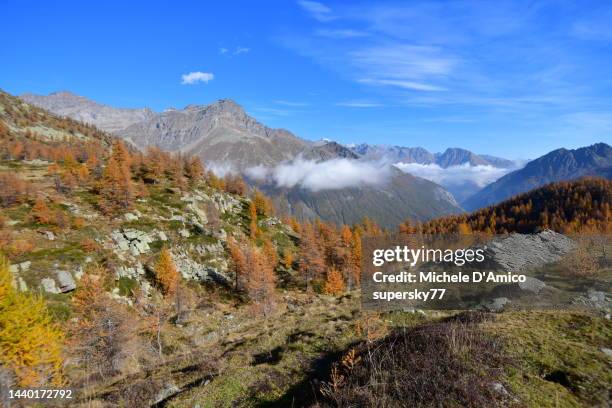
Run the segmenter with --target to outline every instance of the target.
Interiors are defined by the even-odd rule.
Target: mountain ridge
[[[612,147],[603,142],[576,149],[568,149],[562,148],[554,150],[530,162],[523,168],[507,174],[496,181],[490,184],[474,195],[463,202],[465,210],[472,210],[494,204],[516,195],[552,182],[572,180],[585,176],[603,176],[609,178],[612,171]]]

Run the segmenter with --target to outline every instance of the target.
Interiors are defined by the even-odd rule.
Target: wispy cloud
[[[356,108],[371,108],[382,107],[383,105],[379,103],[365,100],[348,100],[350,101],[345,101],[339,102],[334,105],[338,106]]]
[[[484,165],[472,166],[467,163],[460,165],[443,168],[435,164],[401,163],[396,163],[394,166],[403,171],[429,180],[446,187],[460,186],[469,183],[475,184],[479,187],[483,187],[495,181],[504,175],[518,168],[519,166],[512,168],[499,168],[488,165]]]
[[[238,47],[234,50],[233,55],[238,55],[248,53],[250,50],[250,48],[244,47]]]
[[[411,81],[403,80],[372,79],[366,78],[358,80],[361,83],[375,85],[389,86],[393,86],[405,89],[420,91],[443,91],[446,89],[442,87]]]
[[[381,185],[385,183],[391,174],[390,166],[382,166],[375,163],[344,159],[336,159],[320,162],[298,158],[290,162],[280,164],[274,167],[257,166],[246,170],[248,176],[257,180],[272,183],[278,187],[287,188],[298,187],[313,191],[340,189],[368,185]]]
[[[294,107],[302,107],[309,106],[309,103],[303,102],[299,102],[283,100],[275,100],[274,102],[277,104],[285,106]]]
[[[181,78],[182,78],[182,84],[187,85],[191,85],[199,83],[207,83],[214,79],[214,74],[198,71],[194,71],[196,72],[191,72],[187,74],[183,74]]]
[[[224,55],[228,57],[237,56],[243,54],[249,53],[251,50],[250,48],[241,46],[238,46],[232,49],[231,49],[224,47],[219,48],[219,54]]]
[[[352,51],[349,55],[352,59],[352,63],[358,67],[373,74],[377,77],[398,79],[419,78],[448,75],[456,64],[456,60],[445,55],[440,47],[415,45],[402,43],[394,43],[390,45],[367,47]]]
[[[303,9],[309,13],[311,17],[321,22],[328,22],[333,20],[336,18],[332,15],[332,11],[330,8],[319,2],[307,0],[301,0],[297,2]]]
[[[346,39],[367,37],[371,35],[369,32],[351,29],[318,29],[313,33],[317,36],[335,39]]]

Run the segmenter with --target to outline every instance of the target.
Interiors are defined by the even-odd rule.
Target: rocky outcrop
[[[511,234],[507,236],[496,238],[485,246],[485,258],[494,269],[510,272],[517,272],[538,267],[548,263],[559,261],[565,255],[574,249],[576,245],[573,240],[563,235],[550,230],[546,230],[536,234]]]
[[[43,290],[48,293],[54,293],[56,294],[69,292],[76,289],[77,285],[71,273],[67,271],[61,270],[57,270],[55,273],[56,280],[50,277],[43,278],[40,285]]]
[[[184,279],[194,280],[202,282],[211,282],[223,284],[228,284],[231,282],[231,278],[220,269],[209,264],[205,265],[197,262],[192,259],[185,253],[179,253],[173,256],[173,259],[177,268]]]
[[[150,248],[149,244],[157,240],[165,240],[162,238],[167,238],[165,234],[162,235],[158,232],[147,233],[136,229],[123,229],[114,231],[110,234],[115,245],[115,249],[120,252],[129,252],[131,255],[136,256],[149,252]]]

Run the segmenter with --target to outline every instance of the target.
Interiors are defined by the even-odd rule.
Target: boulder
[[[41,285],[44,291],[50,293],[60,293],[60,290],[57,288],[55,280],[51,278],[43,278],[41,281]]]
[[[485,305],[486,309],[493,312],[497,312],[503,310],[505,305],[509,303],[510,303],[509,299],[505,297],[498,297],[500,298],[495,298],[489,303]]]
[[[128,212],[129,213],[124,214],[124,216],[125,220],[129,222],[132,221],[136,221],[140,218],[136,215]]]
[[[18,277],[18,280],[19,290],[23,292],[28,291],[28,287],[26,283],[22,277]]]
[[[546,286],[546,284],[540,280],[536,278],[531,277],[527,276],[525,282],[521,282],[517,284],[521,290],[531,292],[537,294]]]
[[[65,271],[56,271],[56,278],[57,276],[59,290],[62,294],[76,289],[76,284],[72,276],[69,272]]]

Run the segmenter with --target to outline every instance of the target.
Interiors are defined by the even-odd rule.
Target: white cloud
[[[369,76],[379,79],[411,80],[435,76],[444,76],[450,74],[456,63],[454,59],[444,55],[439,47],[415,45],[399,43],[382,46],[367,47],[353,51],[349,55],[353,64],[364,71],[373,74]]]
[[[222,47],[223,48],[219,48],[219,53],[221,54],[225,54],[229,52],[230,51],[226,48]]]
[[[460,165],[443,168],[436,164],[400,163],[393,164],[394,166],[406,173],[421,177],[446,187],[451,186],[459,186],[468,183],[473,183],[480,187],[483,187],[495,181],[504,175],[517,169],[518,165],[514,168],[499,168],[488,165],[484,165],[472,166],[467,163]]]
[[[319,2],[307,0],[301,0],[297,3],[315,19],[321,22],[327,22],[335,19],[335,17],[333,16],[330,8]]]
[[[273,183],[278,187],[288,188],[299,187],[313,191],[337,189],[367,185],[380,185],[386,182],[391,173],[390,167],[381,165],[371,162],[364,162],[346,159],[336,159],[320,162],[298,158],[290,162],[283,163],[271,168],[259,166],[247,169],[245,173],[249,176],[260,181],[265,181]]]
[[[230,164],[226,162],[221,163],[213,162],[209,162],[211,163],[207,163],[207,169],[212,171],[216,176],[220,177],[224,177],[225,175],[232,174],[236,174],[237,172],[235,168]]]
[[[207,83],[215,78],[214,77],[213,73],[209,73],[198,71],[194,72],[187,73],[182,75],[182,84],[190,85],[199,83],[200,82]]]
[[[238,47],[234,50],[233,55],[238,55],[242,54],[247,53],[250,51],[250,48],[244,47]]]
[[[314,32],[316,36],[337,39],[345,39],[367,37],[371,35],[367,32],[350,29],[319,29]]]
[[[403,80],[396,80],[374,79],[362,79],[358,81],[365,84],[379,85],[386,86],[395,86],[404,89],[408,89],[420,91],[442,91],[446,89],[442,87],[411,81]]]

